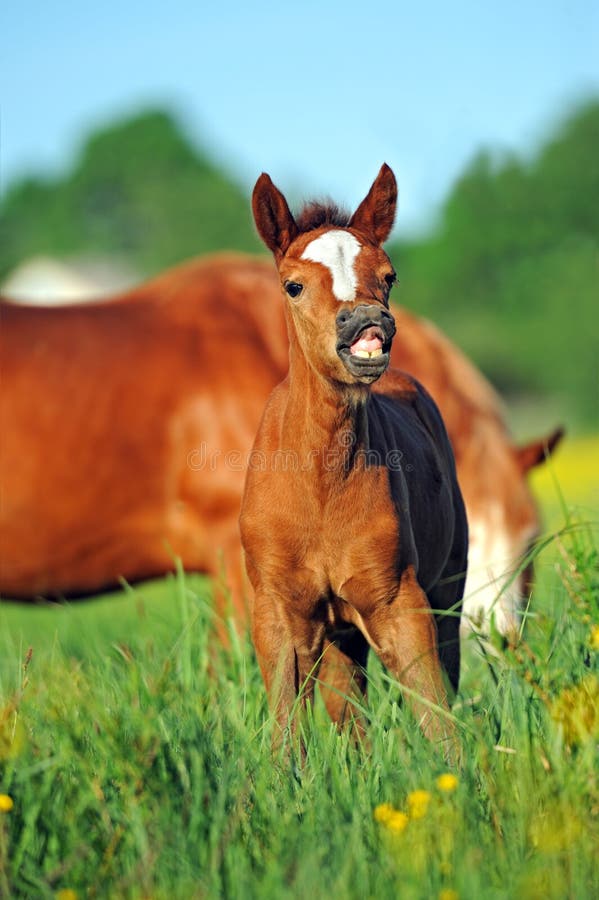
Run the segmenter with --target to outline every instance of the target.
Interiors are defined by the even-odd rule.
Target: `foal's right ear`
[[[292,242],[298,234],[299,230],[285,198],[266,173],[262,173],[257,181],[253,191],[252,204],[254,219],[260,236],[266,245],[273,253],[278,260],[284,255]]]

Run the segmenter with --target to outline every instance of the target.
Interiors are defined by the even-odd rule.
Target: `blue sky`
[[[168,105],[178,113],[191,135],[248,190],[263,169],[293,198],[324,193],[353,206],[364,194],[383,160],[393,166],[400,184],[399,230],[409,231],[426,225],[457,174],[481,145],[530,153],[573,103],[599,91],[599,4],[594,0],[503,0],[499,2],[405,0],[305,0],[301,3],[182,0],[134,2],[105,0],[101,3],[21,0],[4,4],[0,13],[1,167],[2,187],[16,176],[33,171],[56,173],[70,165],[87,130],[148,105]]]

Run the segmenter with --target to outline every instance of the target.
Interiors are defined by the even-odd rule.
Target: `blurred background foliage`
[[[469,354],[504,394],[528,397],[528,416],[533,395],[550,397],[553,405],[576,426],[599,423],[599,99],[575,111],[531,158],[525,159],[485,151],[477,154],[452,189],[443,206],[437,226],[428,238],[396,244],[390,249],[399,266],[402,303],[431,318]]]
[[[545,427],[560,418],[572,430],[595,430],[599,421],[599,97],[574,109],[536,151],[526,158],[485,150],[476,155],[450,191],[428,236],[393,241],[389,248],[401,282],[395,298],[409,308],[434,320],[477,364],[509,400],[524,430]],[[247,191],[235,183],[234,178],[188,139],[181,124],[165,110],[151,110],[91,134],[71,172],[58,179],[31,177],[9,185],[0,206],[0,279],[26,258],[42,253],[68,260],[81,255],[108,255],[132,265],[144,277],[191,256],[226,248],[262,252],[252,224]]]
[[[60,179],[48,180],[34,177],[19,181],[10,186],[0,209],[2,219],[0,277],[26,257],[41,253],[64,258],[85,254],[115,255],[133,264],[142,275],[149,275],[188,257],[229,247],[256,252],[262,246],[254,234],[246,193],[211,162],[204,152],[195,148],[178,122],[166,111],[156,109],[94,132],[85,143],[72,172]]]

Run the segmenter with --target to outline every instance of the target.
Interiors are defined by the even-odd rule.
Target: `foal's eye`
[[[295,298],[299,296],[303,289],[303,285],[295,282],[290,281],[285,284],[285,290],[291,298]]]
[[[385,287],[384,288],[384,303],[388,308],[389,304],[389,298],[392,287],[396,280],[396,276],[395,272],[390,272],[384,276]]]

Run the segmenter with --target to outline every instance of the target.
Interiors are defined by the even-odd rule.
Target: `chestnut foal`
[[[351,707],[351,696],[364,691],[367,650],[372,647],[392,675],[408,688],[408,700],[427,737],[438,741],[450,738],[447,693],[442,666],[454,691],[458,686],[460,609],[467,559],[467,525],[450,445],[438,410],[427,392],[410,375],[387,369],[395,326],[388,299],[396,275],[381,245],[389,235],[395,216],[397,185],[391,169],[384,164],[365,199],[349,219],[332,207],[309,204],[296,222],[283,195],[265,173],[258,180],[253,193],[253,211],[259,234],[275,256],[283,291],[290,346],[289,374],[269,398],[250,458],[240,521],[248,574],[255,592],[252,615],[252,636],[267,691],[281,729],[286,727],[294,710],[312,698],[316,676],[324,686],[323,697],[332,719],[340,724]]]

